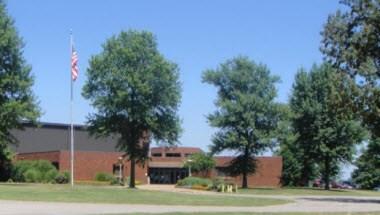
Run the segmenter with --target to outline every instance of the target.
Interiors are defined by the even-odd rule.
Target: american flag
[[[79,71],[77,63],[78,63],[78,58],[77,53],[74,47],[75,46],[72,46],[71,61],[71,76],[73,81],[75,81],[77,79]]]

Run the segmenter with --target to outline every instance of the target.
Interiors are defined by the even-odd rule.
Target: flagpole
[[[70,148],[71,174],[71,186],[73,189],[74,185],[74,138],[73,119],[73,81],[71,67],[71,58],[70,61],[70,104],[70,144]],[[72,30],[70,30],[70,58],[72,57],[73,47],[73,41]]]

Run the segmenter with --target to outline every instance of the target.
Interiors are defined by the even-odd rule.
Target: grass
[[[380,192],[375,191],[361,190],[350,190],[334,189],[327,191],[323,189],[317,188],[255,188],[251,189],[241,189],[237,191],[241,194],[245,194],[266,195],[286,195],[295,196],[300,195],[333,196],[368,196],[366,197],[375,196],[373,197],[379,196],[380,198]]]
[[[79,202],[102,203],[146,204],[159,205],[187,205],[222,206],[261,206],[283,204],[291,202],[286,200],[254,198],[247,197],[227,196],[203,195],[194,195],[178,193],[173,193],[154,191],[149,191],[107,186],[108,187],[78,185],[72,190],[69,185],[35,184],[0,184],[0,199],[7,200],[47,201],[52,202]]]

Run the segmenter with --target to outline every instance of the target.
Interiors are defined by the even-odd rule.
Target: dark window
[[[52,162],[52,164],[58,171],[59,169],[59,162]]]
[[[162,157],[162,153],[153,153],[152,156],[155,157]]]
[[[185,157],[188,157],[192,155],[191,153],[187,153],[186,152]]]
[[[181,154],[179,153],[166,153],[166,157],[181,157]]]
[[[219,167],[217,168],[216,169],[216,173],[218,177],[225,177],[229,175],[228,173],[228,169],[225,167]]]

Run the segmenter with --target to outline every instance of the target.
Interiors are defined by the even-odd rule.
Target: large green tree
[[[294,159],[298,160],[298,165],[297,170],[300,172],[288,173],[295,180],[291,183],[301,186],[307,186],[310,180],[315,179],[317,172],[317,163],[315,157],[314,149],[311,140],[313,140],[312,124],[316,120],[317,114],[315,111],[316,106],[312,104],[314,96],[312,86],[312,81],[310,75],[305,71],[301,69],[295,76],[295,81],[293,85],[291,98],[290,99],[290,107],[292,114],[290,119],[292,132],[296,137],[294,140],[282,149],[284,154],[291,157],[294,163]],[[286,155],[284,159],[286,159]]]
[[[297,144],[302,153],[303,171],[302,175],[310,169],[313,164],[318,164],[325,184],[325,189],[329,189],[329,185],[331,177],[338,172],[339,163],[350,162],[355,154],[355,146],[363,141],[366,133],[360,124],[357,114],[352,110],[351,106],[354,106],[354,102],[351,98],[355,97],[356,92],[353,81],[344,74],[336,72],[334,68],[328,64],[323,64],[319,66],[314,65],[310,72],[306,72],[301,69],[296,75],[296,80],[293,89],[293,94],[291,100],[291,107],[294,114],[293,124],[297,137]],[[310,177],[302,176],[309,180]]]
[[[380,156],[380,148],[376,145],[380,140],[380,106],[380,14],[380,4],[378,0],[342,0],[341,3],[347,7],[345,11],[338,11],[334,14],[330,15],[322,33],[323,38],[321,50],[332,64],[342,72],[349,74],[356,82],[361,94],[354,100],[359,101],[356,109],[361,113],[363,123],[370,132],[371,136],[371,140],[368,145],[369,149],[364,151],[362,157],[357,161],[358,169],[354,175],[355,178],[361,175],[374,176],[373,181],[380,177],[380,172],[376,171],[371,171],[371,168],[365,167],[362,163],[372,163],[371,158]],[[364,188],[368,184],[362,184]],[[364,180],[356,180],[359,182]]]
[[[11,129],[23,129],[22,120],[35,121],[39,114],[39,109],[37,106],[35,97],[32,92],[33,78],[31,74],[31,67],[26,62],[22,55],[23,53],[23,43],[14,26],[14,22],[12,18],[8,16],[6,7],[3,1],[0,1],[0,85],[0,180],[4,180],[9,176],[7,173],[9,169],[10,160],[8,145],[10,144],[14,144],[18,141],[11,135]]]
[[[131,164],[130,173],[130,188],[135,187],[135,163],[144,163],[148,156],[149,144],[152,139],[168,144],[176,144],[180,131],[180,121],[177,113],[181,96],[181,88],[179,80],[179,70],[177,65],[165,59],[163,55],[158,51],[156,39],[151,33],[144,31],[126,31],[112,37],[104,44],[102,52],[92,57],[87,72],[87,80],[83,89],[83,96],[90,101],[97,112],[90,115],[88,121],[90,131],[97,136],[115,135],[119,137],[118,148],[126,153]]]
[[[278,77],[271,75],[269,70],[265,65],[256,63],[246,57],[237,57],[222,63],[216,70],[206,70],[203,74],[203,81],[215,86],[218,91],[218,96],[215,103],[217,110],[208,116],[208,120],[211,126],[220,129],[213,137],[211,151],[217,153],[226,150],[231,150],[237,152],[237,157],[230,163],[229,172],[232,175],[242,175],[242,188],[248,188],[247,179],[248,175],[254,173],[256,168],[256,161],[255,156],[267,150],[274,142],[271,136],[272,132],[277,126],[279,119],[279,114],[278,105],[274,100],[276,96],[276,91],[275,84],[279,79]]]

